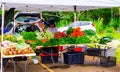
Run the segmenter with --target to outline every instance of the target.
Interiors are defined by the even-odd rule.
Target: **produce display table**
[[[105,55],[109,52],[107,51],[112,48],[111,46],[103,44],[94,43],[93,45],[96,47],[93,48],[89,47],[89,44],[67,44],[55,46],[51,46],[45,47],[48,48],[49,49],[51,47],[57,47],[62,46],[63,47],[62,50],[59,50],[59,56],[61,57],[59,57],[62,62],[63,60],[62,56],[63,54],[63,53],[68,51],[69,53],[69,49],[73,50],[75,48],[82,48],[82,52],[84,52],[86,54],[87,49],[88,51],[89,49],[89,53],[87,53],[89,55],[90,53],[91,57],[93,55],[93,57],[97,57],[97,60],[96,58],[95,63],[98,64],[99,63],[99,59],[103,56],[107,56]],[[40,49],[44,48],[43,46],[37,46],[36,49]],[[72,48],[69,47],[74,47]],[[84,47],[85,47],[85,48],[84,49]],[[58,49],[59,49],[59,48],[58,47]],[[93,50],[92,51],[92,49],[93,49]],[[94,49],[95,49],[95,50],[94,51]],[[107,53],[106,54],[106,52],[107,52]],[[96,54],[95,55],[95,53],[96,53]],[[91,54],[92,54],[92,55],[91,55]]]
[[[40,49],[45,47],[44,46],[36,46],[36,49]],[[47,46],[46,48],[54,47],[58,47],[58,45],[54,46]]]
[[[36,50],[37,48],[39,50],[40,48],[41,52],[41,54],[46,53],[44,54],[49,54],[49,55],[51,56],[50,57],[54,59],[54,56],[51,55],[50,54],[54,53],[52,54],[55,54],[54,51],[55,53],[54,48],[55,47],[57,47],[58,49],[58,53],[56,54],[59,54],[59,59],[62,64],[63,64],[63,53],[65,52],[69,52],[70,49],[74,49],[74,47],[78,47],[81,46],[81,47],[85,45],[86,44],[63,44],[65,45],[61,45],[51,46],[46,47],[40,46],[36,46]],[[51,52],[51,50],[49,50],[52,46],[53,47],[52,51],[53,49],[52,53],[49,52]],[[59,48],[60,47],[62,46],[62,48]],[[41,50],[43,50],[44,48],[44,51]],[[48,48],[48,52],[47,50]],[[38,55],[40,55],[39,53]],[[72,46],[72,47],[71,48],[71,46]],[[45,48],[46,48],[47,49],[45,49]],[[42,57],[42,56],[41,55],[41,57]]]
[[[6,55],[2,54],[3,59],[4,58],[8,58],[11,59],[12,62],[14,67],[14,72],[18,72],[16,70],[16,64],[18,64],[17,60],[16,63],[13,59],[13,58],[18,57],[22,57],[26,56],[27,58],[25,65],[24,69],[25,67],[25,72],[26,72],[26,69],[28,61],[28,57],[31,56],[36,56],[36,54],[34,53],[30,53],[32,54],[27,54],[15,55]],[[20,69],[21,69],[19,65],[18,65]]]

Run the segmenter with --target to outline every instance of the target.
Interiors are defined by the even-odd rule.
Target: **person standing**
[[[49,21],[49,25],[48,30],[50,30],[54,35],[57,31],[57,28],[55,26],[54,18],[50,18]]]

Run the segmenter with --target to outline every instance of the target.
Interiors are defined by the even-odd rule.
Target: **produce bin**
[[[86,52],[87,48],[87,46],[76,46],[76,48],[82,48],[82,52]]]
[[[115,57],[115,55],[116,49],[111,48],[109,49],[103,49],[102,52],[102,56],[109,57],[110,56]]]
[[[67,64],[83,64],[84,62],[84,53],[82,52],[65,52],[67,53],[63,53],[64,57],[64,63]]]
[[[86,55],[95,56],[99,56],[101,53],[101,49],[95,48],[88,48],[86,52],[88,54]]]
[[[114,66],[116,65],[116,57],[106,57],[102,56],[104,57],[100,57],[100,65],[105,67]]]
[[[46,54],[58,54],[58,47],[44,47],[40,49],[40,52]]]
[[[58,54],[40,54],[41,58],[41,62],[44,63],[53,63],[58,62]]]

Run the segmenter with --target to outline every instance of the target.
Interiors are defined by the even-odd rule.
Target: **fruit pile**
[[[23,48],[25,49],[20,49],[16,47],[11,45],[10,47],[3,50],[3,54],[6,55],[12,55],[23,54],[27,54],[34,53],[34,52],[31,47]]]

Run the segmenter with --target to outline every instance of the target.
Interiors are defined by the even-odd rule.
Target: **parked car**
[[[96,31],[96,29],[93,23],[89,21],[78,21],[74,22],[70,24],[69,25],[64,27],[58,28],[58,31],[62,32],[65,31],[70,27],[74,28],[79,27],[80,27],[82,31],[91,29],[92,30]]]
[[[14,22],[12,22],[8,23],[4,30],[4,33],[7,34],[13,34],[14,32],[17,33],[22,33],[20,32],[25,31],[29,26],[29,28],[33,26],[34,26],[35,30],[41,31],[42,30],[38,23],[39,21],[40,23],[41,18],[40,17],[40,13],[38,12],[20,12],[16,13],[16,14],[14,18],[15,19]]]

